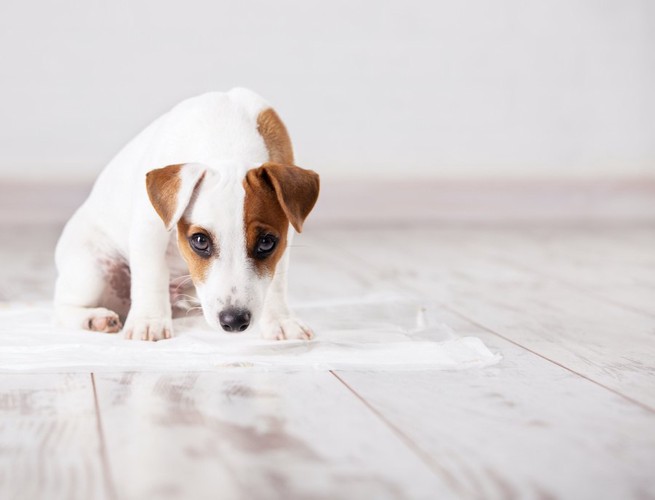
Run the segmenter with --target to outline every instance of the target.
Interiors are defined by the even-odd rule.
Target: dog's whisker
[[[176,304],[181,303],[187,303],[195,305],[199,305],[201,304],[200,300],[196,297],[188,295],[180,294],[174,296],[174,301]]]
[[[202,310],[202,307],[194,307],[187,309],[185,312],[185,316],[188,316],[191,312],[199,310]]]
[[[176,298],[177,297],[187,300],[192,301],[199,303],[200,302],[198,298],[197,297],[185,294],[176,294]]]
[[[176,301],[175,306],[187,309],[195,307],[201,307],[201,304],[198,302],[192,302],[187,300],[184,300],[180,301]]]
[[[181,288],[186,287],[186,286],[192,279],[191,275],[180,276],[181,281],[180,282],[175,284],[174,292],[175,291],[176,292]]]

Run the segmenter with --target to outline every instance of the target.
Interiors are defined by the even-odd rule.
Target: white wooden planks
[[[96,377],[100,420],[95,413],[91,375],[16,375],[0,377],[0,498],[111,498],[115,488],[118,498],[451,498],[654,498],[655,436],[654,406],[652,294],[655,233],[651,228],[610,227],[579,230],[560,228],[399,228],[334,230],[296,238],[290,273],[292,297],[303,300],[344,300],[390,289],[442,306],[440,318],[459,333],[476,335],[505,356],[501,364],[479,371],[424,373],[337,373],[347,386],[329,374],[269,374],[244,371],[176,374],[109,374]],[[42,299],[51,285],[51,263],[42,251],[53,242],[53,230],[24,227],[23,237],[45,243],[24,248],[7,231],[0,255],[15,265],[2,267],[0,298]]]
[[[112,484],[103,462],[102,444],[98,430],[91,378],[89,374],[68,375],[64,374],[36,375],[0,375],[0,496],[3,500],[54,499],[68,500],[111,499]]]
[[[337,372],[338,377],[373,408],[382,418],[405,435],[429,460],[434,470],[448,479],[459,498],[503,499],[507,498],[536,499],[548,498],[603,499],[654,498],[655,491],[655,414],[642,408],[524,350],[498,339],[483,336],[487,344],[501,349],[505,356],[502,364],[481,370],[436,373],[424,372],[385,373]]]
[[[620,305],[625,308],[655,318],[655,229],[623,227],[609,228],[539,228],[521,232],[515,231],[503,231],[503,240],[495,238],[493,247],[488,247],[489,254],[500,258],[503,262],[561,282],[565,286],[579,290],[603,302]]]
[[[307,498],[342,499],[357,498],[445,498],[451,494],[448,484],[425,464],[382,422],[329,373],[259,373],[237,371],[233,373],[150,374],[102,374],[95,378],[111,469],[116,477],[119,497],[129,499],[171,498],[190,499]]]
[[[61,228],[50,224],[41,224],[27,225],[14,223],[0,225],[0,301],[26,301],[50,299],[54,292],[54,283],[56,274],[54,263],[54,250]]]
[[[352,267],[368,268],[381,287],[399,287],[417,292],[506,338],[647,406],[655,409],[655,344],[653,340],[655,321],[649,316],[598,299],[579,289],[525,268],[516,267],[489,255],[502,245],[505,237],[504,231],[484,232],[479,236],[473,231],[412,230],[399,232],[388,230],[349,232],[350,238],[346,238],[342,231],[330,231],[325,238],[351,254]],[[361,257],[373,240],[383,242],[375,251]],[[573,273],[569,279],[576,281]]]

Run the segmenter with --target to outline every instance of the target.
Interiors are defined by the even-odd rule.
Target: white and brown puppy
[[[109,163],[97,180],[90,195],[67,224],[58,243],[55,257],[58,273],[55,292],[56,316],[61,325],[106,332],[122,332],[127,339],[159,340],[172,336],[172,314],[177,298],[192,292],[183,287],[192,281],[208,324],[230,332],[242,332],[258,320],[263,337],[279,339],[312,338],[312,331],[291,314],[286,301],[287,249],[295,229],[298,233],[318,198],[319,180],[317,173],[294,166],[292,147],[285,126],[272,108],[260,97],[247,89],[234,89],[226,93],[209,93],[184,101],[149,125]]]

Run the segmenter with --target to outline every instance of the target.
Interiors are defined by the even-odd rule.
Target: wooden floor
[[[476,335],[504,358],[497,366],[464,371],[411,372],[259,372],[240,370],[193,373],[13,374],[0,376],[0,499],[399,499],[496,498],[655,499],[655,226],[622,224],[595,227],[514,225],[509,227],[475,226],[394,227],[337,229],[309,227],[294,249],[290,289],[293,300],[356,297],[385,290],[416,292],[440,308],[444,319],[459,335]],[[58,230],[57,226],[4,226],[0,238],[0,300],[42,300],[52,292],[51,253]]]

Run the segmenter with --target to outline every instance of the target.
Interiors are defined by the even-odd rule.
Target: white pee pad
[[[0,303],[0,372],[12,372],[24,370],[45,372],[66,371],[182,371],[251,367],[266,370],[414,370],[461,369],[496,364],[502,357],[489,351],[482,341],[474,337],[458,337],[451,328],[436,319],[436,310],[424,307],[415,301],[387,296],[361,299],[296,305],[295,312],[317,332],[314,340],[269,341],[261,339],[256,330],[242,334],[228,334],[210,329],[202,316],[174,319],[175,338],[157,342],[127,341],[115,335],[54,327],[51,303]]]

